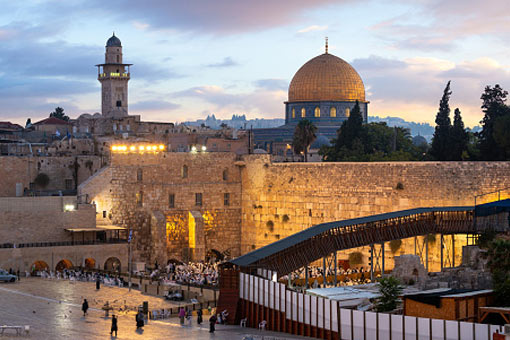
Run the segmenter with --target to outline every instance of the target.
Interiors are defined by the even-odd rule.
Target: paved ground
[[[51,281],[38,278],[24,279],[19,283],[7,284],[0,284],[0,325],[30,325],[30,339],[168,339],[184,339],[188,340],[209,339],[228,339],[239,340],[248,335],[255,335],[255,339],[287,339],[305,339],[280,333],[262,332],[255,330],[231,326],[217,325],[217,331],[213,334],[208,333],[208,323],[197,326],[195,318],[190,326],[180,326],[175,318],[167,320],[149,321],[142,331],[136,331],[134,312],[126,310],[116,312],[119,316],[119,329],[118,338],[110,337],[109,333],[111,324],[111,318],[104,318],[104,312],[97,308],[106,300],[113,302],[126,300],[128,306],[136,306],[142,301],[149,301],[150,305],[166,304],[170,303],[158,298],[143,295],[136,291],[129,292],[123,288],[102,287],[99,293],[95,291],[94,283],[70,283],[66,281]],[[81,310],[81,303],[83,296],[92,302],[88,317],[83,317]],[[4,334],[0,339],[8,339],[17,337]]]

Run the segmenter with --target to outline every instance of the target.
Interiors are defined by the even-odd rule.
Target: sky
[[[0,120],[24,124],[28,117],[35,121],[46,117],[57,106],[62,106],[71,118],[100,111],[100,86],[95,65],[104,61],[104,47],[113,30],[123,43],[124,62],[132,63],[129,87],[129,114],[141,114],[142,120],[180,122],[199,119],[213,113],[218,118],[229,118],[234,114],[245,114],[249,118],[283,118],[288,86],[294,74],[306,61],[324,52],[324,37],[329,37],[329,52],[349,62],[362,77],[369,103],[369,116],[398,116],[411,121],[433,123],[445,85],[451,79],[451,109],[460,108],[467,127],[477,125],[482,117],[480,97],[486,85],[500,84],[505,90],[510,88],[509,52],[510,40],[510,1],[506,0],[392,0],[335,0],[185,0],[82,0],[0,0]]]

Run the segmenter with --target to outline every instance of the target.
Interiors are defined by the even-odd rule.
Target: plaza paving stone
[[[119,330],[117,338],[110,336],[111,318],[105,318],[103,311],[99,309],[105,301],[121,301],[122,303],[114,306],[120,307],[125,299],[128,307],[135,307],[143,301],[149,301],[150,306],[156,308],[168,308],[176,305],[159,298],[145,295],[135,290],[128,292],[126,288],[110,287],[101,287],[99,291],[95,291],[95,283],[90,283],[49,280],[37,278],[28,278],[16,283],[10,283],[0,284],[0,325],[30,325],[29,339],[174,339],[196,340],[201,339],[227,339],[240,340],[246,335],[254,335],[256,339],[291,339],[308,339],[280,333],[262,332],[253,329],[227,325],[217,325],[217,330],[213,335],[208,332],[208,315],[203,316],[205,321],[200,327],[193,318],[192,325],[181,326],[176,318],[164,320],[150,320],[141,332],[136,330],[134,311],[130,308],[120,311],[116,310],[115,314],[119,316],[118,321]],[[81,303],[84,296],[90,303],[89,314],[85,318],[81,310]],[[11,336],[6,333],[0,339],[13,339],[22,337]]]

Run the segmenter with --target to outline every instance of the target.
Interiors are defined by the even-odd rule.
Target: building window
[[[138,207],[142,207],[143,205],[143,191],[141,191],[136,194],[136,203]]]
[[[169,208],[175,208],[175,194],[169,194]]]
[[[72,190],[73,188],[73,179],[65,179],[65,186],[66,190]]]
[[[130,124],[127,124],[126,129],[128,131],[130,131]]]
[[[202,193],[196,193],[195,196],[195,205],[198,206],[202,206]]]
[[[303,108],[301,110],[301,117],[304,118],[306,117],[306,110],[307,109]]]
[[[222,177],[224,181],[227,181],[228,179],[228,170],[226,169],[224,170],[223,171]]]
[[[119,99],[116,103],[117,108],[118,107],[121,107],[122,105],[120,100]]]
[[[107,216],[107,211],[103,211],[102,214],[103,218],[106,218]]]
[[[187,178],[188,176],[188,169],[187,165],[183,165],[182,170],[182,174],[181,172],[182,178]]]
[[[224,204],[225,206],[229,206],[230,204],[230,193],[224,193]]]
[[[331,107],[330,110],[330,117],[336,117],[337,113],[336,109],[335,107]]]
[[[137,170],[137,180],[138,182],[142,182],[143,180],[143,171],[141,168]]]
[[[346,108],[345,111],[345,116],[348,117],[350,116],[350,108]]]
[[[121,62],[119,60],[119,55],[116,56],[117,63]]]
[[[292,112],[292,118],[295,118],[295,110],[293,107]]]
[[[320,117],[320,108],[318,107],[316,107],[314,111],[314,116],[316,117]]]

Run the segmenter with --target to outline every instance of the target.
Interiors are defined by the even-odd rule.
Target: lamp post
[[[131,280],[132,264],[132,253],[131,248],[132,234],[132,230],[130,230],[128,240],[128,290],[130,293],[132,284]]]

